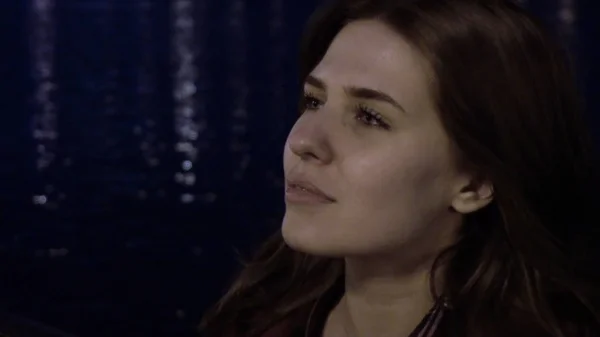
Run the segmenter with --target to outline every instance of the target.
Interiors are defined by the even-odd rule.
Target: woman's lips
[[[286,202],[290,203],[307,204],[327,204],[334,203],[336,200],[332,197],[328,195],[318,188],[311,183],[310,182],[297,180],[293,181],[288,180],[286,184],[285,196]]]

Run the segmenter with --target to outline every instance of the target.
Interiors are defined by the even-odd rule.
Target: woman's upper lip
[[[306,190],[310,192],[323,197],[333,202],[336,201],[333,197],[327,194],[310,182],[306,180],[298,179],[294,179],[296,180],[287,180],[287,183],[288,187],[298,187]]]

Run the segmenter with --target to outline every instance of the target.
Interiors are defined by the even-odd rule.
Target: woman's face
[[[282,230],[284,238],[290,247],[312,254],[331,256],[369,255],[396,252],[409,245],[425,249],[450,244],[463,214],[482,206],[470,189],[471,177],[458,169],[451,143],[438,118],[430,89],[432,80],[431,73],[421,54],[396,33],[379,21],[365,20],[351,23],[341,31],[332,43],[323,59],[310,74],[305,84],[306,108],[290,132],[284,151],[284,167],[286,179],[286,210]]]

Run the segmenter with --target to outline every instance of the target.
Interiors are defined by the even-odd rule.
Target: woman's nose
[[[323,124],[316,121],[313,123],[305,123],[299,120],[297,124],[292,130],[289,137],[288,145],[292,153],[299,157],[304,161],[309,161],[321,164],[326,164],[332,161],[333,155],[328,135]]]

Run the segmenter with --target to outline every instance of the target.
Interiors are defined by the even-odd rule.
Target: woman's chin
[[[328,240],[322,229],[316,228],[314,224],[299,223],[298,221],[284,220],[282,227],[282,235],[285,242],[289,247],[296,251],[312,255],[328,257],[338,257],[340,252],[336,252],[337,249],[333,246],[331,240]]]
[[[343,244],[343,240],[332,238],[336,235],[330,235],[322,228],[318,228],[313,224],[308,224],[284,220],[282,227],[282,235],[285,242],[290,248],[296,251],[311,255],[334,258],[341,258],[352,254],[351,249]]]

